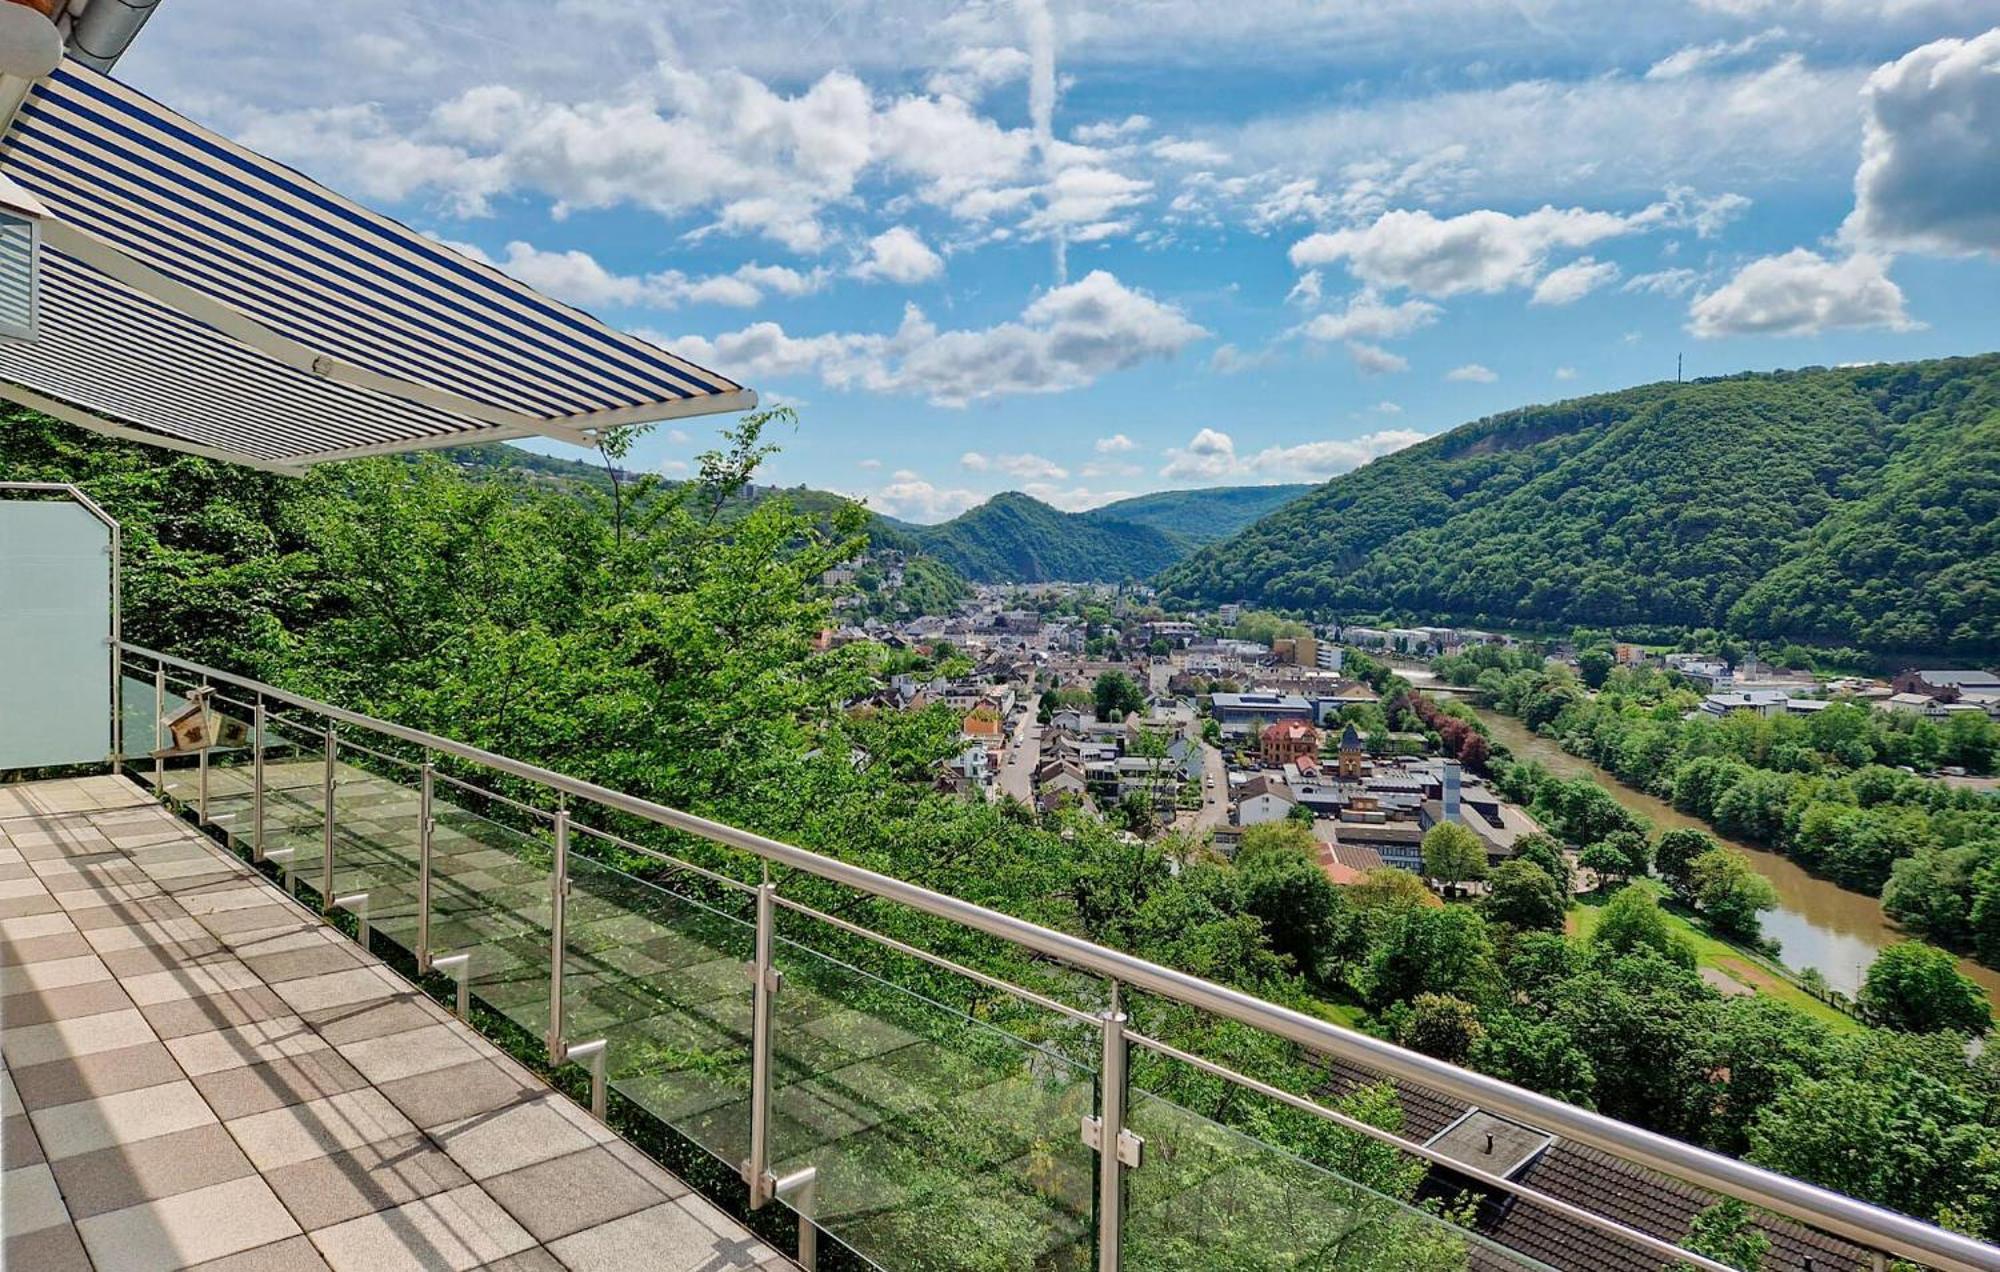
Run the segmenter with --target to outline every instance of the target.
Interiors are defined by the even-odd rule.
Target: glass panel
[[[149,752],[165,744],[157,728],[158,717],[155,711],[154,688],[150,673],[141,674],[128,666],[121,678],[121,702],[122,740],[127,777],[146,785],[152,784],[153,766]]]
[[[419,816],[421,801],[420,772],[376,755],[363,758],[350,748],[336,766],[334,896],[367,893],[373,931],[415,953],[420,863]]]
[[[199,760],[196,755],[170,757],[163,761],[162,793],[192,808],[199,799]],[[165,681],[160,714],[162,747],[173,746],[172,736],[166,732],[164,721],[176,715],[189,704],[185,693],[197,683],[169,674]]]
[[[267,858],[272,852],[291,851],[289,864],[298,881],[315,888],[320,885],[323,859],[322,831],[324,758],[323,737],[315,730],[267,713],[264,818],[264,847]],[[247,839],[253,832],[247,821],[238,824],[237,835]]]
[[[111,631],[110,529],[77,503],[0,497],[0,770],[100,762],[110,753],[111,664],[106,639]]]
[[[1145,1139],[1143,1168],[1127,1173],[1123,1267],[1148,1272],[1198,1268],[1261,1269],[1359,1269],[1394,1272],[1410,1269],[1520,1268],[1547,1271],[1546,1265],[1498,1246],[1453,1224],[1136,1088],[1132,1092],[1126,1125]]]
[[[752,982],[746,971],[754,954],[754,927],[675,892],[577,854],[572,841],[564,992],[566,1041],[575,1044],[602,1038],[609,1042],[608,1080],[623,1094],[727,1164],[738,1166],[748,1155]]]
[[[233,837],[242,837],[246,845],[253,809],[254,752],[253,747],[254,705],[218,692],[211,700],[212,713],[216,718],[216,743],[209,751],[207,819]]]
[[[435,956],[471,953],[468,977],[473,994],[539,1039],[547,1031],[550,971],[550,923],[549,878],[554,849],[545,835],[528,834],[466,810],[453,800],[467,797],[458,788],[440,779],[434,791],[431,945]]]
[[[1094,1262],[1094,1156],[1080,1141],[1081,1118],[1094,1110],[1095,1073],[1008,1034],[793,943],[780,940],[773,956],[784,976],[774,1019],[770,1169],[780,1178],[810,1164],[818,1170],[812,1213],[821,1228],[865,1257],[905,1267],[911,1251],[922,1250],[924,1267],[1082,1269]]]

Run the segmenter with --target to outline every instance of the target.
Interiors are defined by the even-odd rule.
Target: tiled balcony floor
[[[645,1269],[650,1272],[793,1266],[389,970],[120,778],[102,777],[0,786],[0,1092],[4,1102],[4,1267],[48,1272],[196,1267],[232,1269]]]

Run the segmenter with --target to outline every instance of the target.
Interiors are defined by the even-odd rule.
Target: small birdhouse
[[[170,739],[170,744],[151,753],[155,759],[202,752],[214,745],[216,720],[207,705],[212,690],[205,687],[192,690],[185,706],[161,722]]]

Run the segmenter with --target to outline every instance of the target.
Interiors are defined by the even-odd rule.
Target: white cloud
[[[932,280],[944,271],[943,259],[926,244],[916,232],[898,224],[869,240],[867,255],[849,271],[853,276],[866,280],[883,280],[908,286]]]
[[[1151,129],[1154,121],[1146,115],[1133,113],[1120,120],[1106,120],[1080,126],[1072,130],[1071,136],[1074,141],[1086,144],[1103,144],[1124,141],[1142,134]]]
[[[1693,288],[1700,279],[1699,273],[1693,269],[1676,267],[1636,275],[1628,279],[1620,290],[1627,293],[1650,292],[1668,296],[1680,296]]]
[[[1567,365],[1557,367],[1554,373],[1555,378],[1559,381],[1573,381],[1580,375],[1576,368]]]
[[[1094,461],[1084,464],[1079,470],[1079,475],[1085,478],[1116,477],[1124,478],[1137,477],[1145,471],[1140,464],[1126,462]]]
[[[475,246],[463,243],[448,244],[464,254],[495,265],[523,283],[580,306],[669,309],[693,302],[744,308],[761,302],[767,290],[794,297],[809,294],[823,286],[827,276],[825,269],[803,272],[786,267],[749,263],[728,274],[694,278],[676,269],[645,275],[618,275],[582,250],[544,250],[518,240],[507,243],[504,256],[495,260]]]
[[[836,333],[801,338],[788,335],[777,323],[766,322],[714,337],[682,336],[667,340],[668,346],[701,364],[746,377],[816,374],[831,387],[920,394],[941,405],[961,406],[975,400],[1017,394],[1058,392],[1087,386],[1106,374],[1169,358],[1207,333],[1180,309],[1126,286],[1106,271],[1095,271],[1078,281],[1043,293],[1025,308],[1019,320],[981,329],[940,330],[915,306],[907,306],[901,326],[892,334]]]
[[[1734,41],[1720,40],[1706,44],[1686,46],[1655,63],[1647,72],[1646,78],[1650,80],[1672,79],[1686,76],[1711,65],[1739,58],[1771,42],[1785,38],[1786,32],[1781,28],[1772,28]]]
[[[1230,434],[1204,427],[1184,447],[1167,449],[1167,462],[1160,471],[1160,475],[1168,480],[1217,481],[1240,474],[1241,469]]]
[[[685,445],[692,441],[692,435],[680,428],[669,428],[665,434],[665,440],[671,444],[678,445]]]
[[[1872,248],[1953,254],[2000,253],[2000,26],[1974,39],[1942,39],[1923,45],[1875,71],[1866,84],[1863,156],[1855,178],[1856,208],[1843,229],[1852,241]]]
[[[1323,272],[1318,269],[1310,269],[1301,273],[1294,285],[1287,294],[1287,302],[1309,308],[1317,306],[1321,302],[1323,287]]]
[[[1216,348],[1211,355],[1209,362],[1210,369],[1219,374],[1232,375],[1266,366],[1275,361],[1276,353],[1269,348],[1247,353],[1233,343],[1224,343]]]
[[[1618,278],[1621,273],[1617,265],[1587,256],[1549,272],[1537,284],[1531,296],[1531,304],[1559,306],[1570,304]]]
[[[1831,260],[1801,248],[1750,262],[1723,286],[1697,296],[1690,306],[1688,329],[1703,338],[1737,335],[1809,335],[1832,329],[1883,327],[1902,331],[1917,325],[1905,314],[1903,293],[1887,275],[1883,258],[1858,253],[1843,260]]]
[[[969,101],[977,101],[993,89],[1025,79],[1029,69],[1029,54],[1017,48],[1001,46],[960,49],[947,66],[934,73],[926,83],[926,90],[936,96],[954,96]]]
[[[1384,340],[1402,337],[1434,322],[1441,311],[1437,305],[1421,300],[1409,299],[1396,304],[1387,303],[1372,287],[1350,296],[1343,312],[1318,314],[1297,329],[1298,333],[1310,339],[1327,342],[1351,340]]]
[[[1393,210],[1366,226],[1316,234],[1299,241],[1291,250],[1292,263],[1302,267],[1343,262],[1356,277],[1373,287],[1400,288],[1441,297],[1471,292],[1490,293],[1534,283],[1551,251],[1561,248],[1578,248],[1633,231],[1633,218],[1610,212],[1547,207],[1517,216],[1491,210],[1479,210],[1441,219],[1426,210]]]
[[[1407,359],[1379,346],[1360,341],[1348,341],[1346,348],[1355,367],[1364,374],[1371,375],[1403,372],[1408,369],[1409,363]]]
[[[1405,409],[1398,403],[1393,401],[1385,400],[1377,403],[1372,409],[1375,413],[1387,415],[1401,415]]]
[[[969,450],[960,457],[960,465],[970,471],[997,471],[1025,481],[1049,481],[1067,478],[1069,474],[1067,470],[1049,459],[1032,453],[991,455]]]
[[[880,470],[883,466],[883,462],[880,458],[871,458],[858,459],[856,467],[866,470]]]
[[[692,470],[692,466],[688,461],[676,459],[667,459],[661,461],[658,466],[658,471],[663,475],[669,477],[678,477],[688,475]]]
[[[1101,455],[1124,453],[1138,449],[1138,443],[1123,433],[1117,433],[1110,436],[1097,439],[1094,444],[1094,450]]]
[[[1063,487],[1047,483],[1028,483],[1021,488],[1024,494],[1065,511],[1081,511],[1132,496],[1135,492],[1127,490],[1094,490],[1083,486]]]
[[[984,497],[970,489],[938,487],[910,470],[897,470],[890,482],[868,495],[870,506],[886,515],[923,523],[933,523],[947,520],[982,502]]]
[[[1229,479],[1259,478],[1285,480],[1326,477],[1351,469],[1425,439],[1427,435],[1412,429],[1383,430],[1348,439],[1333,439],[1266,448],[1249,457],[1239,457],[1231,435],[1211,428],[1202,428],[1184,447],[1167,449],[1168,461],[1159,476],[1172,481],[1218,482]]]
[[[1482,383],[1492,383],[1498,379],[1498,374],[1480,363],[1468,363],[1455,368],[1447,372],[1445,378],[1450,381]]]

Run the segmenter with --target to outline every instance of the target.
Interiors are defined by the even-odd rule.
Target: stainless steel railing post
[[[322,914],[330,913],[333,907],[334,889],[336,815],[335,802],[337,741],[333,723],[328,720],[324,730],[324,746],[322,844],[323,866],[321,894]]]
[[[1108,1007],[1102,1014],[1102,1050],[1098,1117],[1086,1121],[1084,1137],[1087,1144],[1094,1140],[1099,1162],[1098,1223],[1098,1272],[1118,1272],[1121,1261],[1123,1193],[1123,1169],[1128,1164],[1137,1165],[1137,1141],[1124,1128],[1128,1072],[1127,1016],[1119,1006],[1118,985],[1113,981]]]
[[[427,754],[422,766],[418,820],[418,849],[419,865],[416,958],[420,974],[428,974],[433,968],[430,938],[433,835],[432,815],[435,765]]]
[[[255,700],[253,715],[252,812],[252,862],[262,862],[264,858],[266,768],[265,763],[266,709],[261,693]]]
[[[164,795],[164,761],[157,753],[164,749],[163,726],[165,699],[165,663],[156,662],[154,680],[155,709],[154,713],[154,791],[156,800]]]
[[[771,1182],[768,1177],[768,1148],[773,1010],[778,978],[773,962],[776,885],[766,879],[757,890],[756,929],[752,974],[754,986],[752,1027],[751,1120],[749,1156],[743,1167],[751,1208],[759,1208],[772,1199]]]
[[[563,1063],[565,1058],[563,995],[564,967],[566,959],[566,903],[569,890],[568,868],[569,814],[565,808],[554,814],[554,859],[551,872],[550,948],[551,953],[549,1025],[546,1039],[548,1062],[552,1067]]]
[[[204,744],[200,750],[198,758],[197,825],[208,825],[210,753],[214,740],[213,736],[204,729]],[[209,686],[205,675],[200,682],[204,689]],[[202,695],[204,704],[206,711],[206,695]]]

